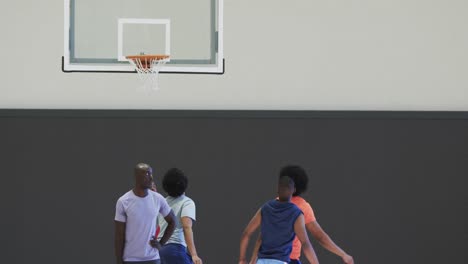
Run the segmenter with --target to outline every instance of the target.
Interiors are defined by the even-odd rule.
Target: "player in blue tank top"
[[[307,235],[305,228],[304,217],[301,210],[295,205],[290,202],[292,195],[295,191],[294,182],[288,176],[284,176],[279,179],[278,186],[278,199],[267,202],[258,210],[245,229],[241,238],[239,264],[247,264],[246,257],[246,250],[251,236],[260,226],[261,230],[261,239],[262,243],[259,250],[257,264],[280,264],[289,262],[289,256],[292,250],[292,243],[296,235],[299,239],[303,246],[304,253],[308,261],[312,264],[319,264],[318,260]]]

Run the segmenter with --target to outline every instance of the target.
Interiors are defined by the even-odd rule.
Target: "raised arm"
[[[192,231],[193,220],[189,217],[182,217],[181,220],[182,225],[184,234],[184,236],[187,246],[189,252],[192,258],[193,263],[196,264],[202,264],[202,260],[198,257],[193,237],[193,229]]]
[[[306,232],[304,221],[304,216],[301,214],[296,220],[294,225],[294,229],[295,233],[302,245],[303,250],[306,257],[308,261],[312,264],[319,264],[317,257]]]
[[[123,262],[123,255],[125,239],[125,235],[126,223],[117,221],[115,221],[115,249],[116,263],[118,264],[122,264]]]
[[[320,244],[324,248],[342,258],[343,262],[347,264],[354,264],[354,262],[353,257],[349,255],[343,250],[333,242],[333,241],[329,236],[321,227],[317,221],[309,222],[306,226],[307,229],[312,235]]]
[[[239,264],[247,264],[246,257],[246,252],[250,237],[259,227],[261,223],[261,214],[260,210],[258,210],[247,226],[243,232],[240,243],[240,247]]]

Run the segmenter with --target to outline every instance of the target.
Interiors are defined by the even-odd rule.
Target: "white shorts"
[[[257,264],[287,264],[289,263],[285,262],[279,260],[271,259],[258,259],[256,263]]]

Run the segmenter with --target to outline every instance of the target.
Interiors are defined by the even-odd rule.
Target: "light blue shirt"
[[[188,217],[195,221],[196,219],[196,209],[195,204],[192,199],[184,195],[175,198],[170,196],[166,197],[167,202],[174,212],[175,216],[177,217],[178,221],[173,234],[167,242],[166,244],[171,243],[181,244],[186,247],[186,242],[184,236],[183,229],[181,221],[182,217]],[[158,240],[161,239],[167,227],[167,222],[160,216],[158,219],[158,223],[160,227],[160,232],[158,236]]]

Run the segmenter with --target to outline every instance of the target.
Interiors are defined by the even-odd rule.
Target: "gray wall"
[[[12,0],[0,2],[0,31],[2,35],[0,73],[0,108],[83,109],[167,109],[334,110],[446,110],[468,111],[468,61],[467,0],[353,0],[332,0],[328,1],[308,0],[225,0],[224,38],[226,65],[226,75],[218,76],[172,74],[160,76],[160,91],[148,94],[141,91],[139,80],[135,74],[65,74],[61,72],[61,58],[64,53],[63,1]]]
[[[154,166],[158,185],[163,172],[174,165],[183,169],[191,179],[187,194],[197,202],[198,220],[194,228],[199,253],[206,263],[236,263],[241,232],[255,211],[267,200],[275,197],[275,185],[279,168],[290,163],[304,165],[310,173],[310,187],[304,198],[310,201],[323,228],[345,249],[355,257],[356,263],[429,263],[465,263],[467,248],[466,222],[468,159],[468,117],[466,113],[332,112],[272,112],[92,111],[4,111],[0,112],[0,163],[2,212],[1,225],[2,263],[113,263],[113,221],[115,201],[132,186],[132,168],[137,162],[144,161]],[[315,245],[322,263],[340,263],[339,259]]]

